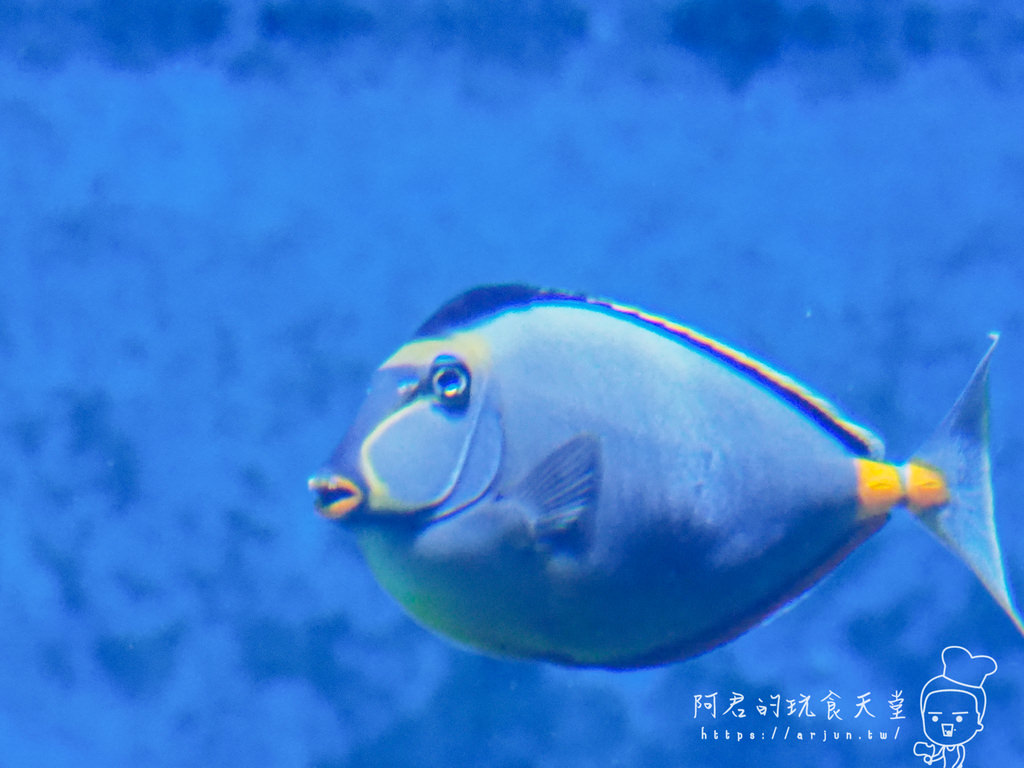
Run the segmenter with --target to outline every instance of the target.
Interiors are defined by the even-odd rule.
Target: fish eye
[[[439,403],[449,410],[463,410],[468,403],[470,391],[470,375],[464,364],[450,356],[445,355],[437,358],[434,362],[429,376],[430,386]]]

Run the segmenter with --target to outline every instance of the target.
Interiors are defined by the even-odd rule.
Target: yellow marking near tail
[[[857,474],[857,488],[858,500],[861,508],[858,515],[861,520],[886,513],[892,506],[902,503],[915,513],[943,506],[950,501],[949,490],[944,477],[940,472],[925,465],[916,463],[908,463],[900,467],[867,459],[855,459]]]
[[[867,459],[855,459],[857,471],[857,486],[858,500],[861,508],[858,514],[858,518],[865,519],[884,514],[892,507],[904,499],[905,493],[899,471],[894,465]]]
[[[914,512],[918,512],[947,504],[950,499],[949,489],[943,476],[940,472],[922,464],[908,463],[904,469],[905,475],[907,504]]]

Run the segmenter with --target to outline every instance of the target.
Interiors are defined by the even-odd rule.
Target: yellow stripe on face
[[[864,519],[884,514],[892,507],[903,500],[905,495],[899,469],[891,464],[865,459],[855,459],[857,474],[857,491],[860,507],[859,518]]]
[[[918,512],[947,504],[950,499],[949,490],[944,477],[940,472],[924,465],[911,462],[905,465],[906,491],[908,505],[913,511]]]
[[[449,355],[461,360],[474,372],[481,366],[487,365],[490,361],[490,352],[487,344],[481,335],[472,331],[463,331],[444,338],[431,338],[412,341],[399,348],[381,367],[385,369],[407,366],[416,367],[427,367],[439,355]]]

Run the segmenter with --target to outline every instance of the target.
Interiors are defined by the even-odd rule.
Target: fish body
[[[842,418],[827,402],[763,364],[687,327],[614,302],[520,286],[491,286],[468,292],[442,308],[378,370],[357,420],[325,468],[309,481],[321,513],[351,526],[378,581],[419,621],[441,634],[485,652],[583,666],[635,668],[683,659],[715,647],[754,625],[811,586],[884,523],[893,505],[910,505],[950,545],[948,511],[962,518],[957,488],[948,485],[941,467],[917,460],[899,467],[884,462],[880,440]],[[981,533],[961,553],[1019,625],[1002,572],[989,500]],[[940,461],[963,462],[966,428],[957,430],[958,448]],[[984,363],[972,383],[982,398],[977,420],[984,420]],[[987,463],[984,476],[970,481],[987,489]],[[933,454],[951,442],[939,436]]]

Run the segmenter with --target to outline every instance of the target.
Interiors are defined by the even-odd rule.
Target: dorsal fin
[[[511,309],[524,308],[537,303],[576,303],[631,319],[666,333],[676,339],[713,357],[754,380],[799,410],[856,455],[880,459],[884,451],[881,441],[868,430],[842,418],[836,408],[826,400],[772,367],[695,330],[658,315],[627,305],[596,297],[518,284],[483,286],[466,292],[444,305],[418,329],[416,336],[432,336]]]
[[[606,308],[616,313],[634,318],[644,323],[661,329],[690,345],[705,352],[758,382],[801,411],[856,455],[879,459],[883,457],[884,447],[880,440],[870,431],[843,418],[832,404],[789,377],[766,364],[695,330],[654,314],[629,306],[597,298],[582,298],[588,304]]]
[[[419,338],[439,335],[459,326],[470,324],[477,320],[485,318],[515,307],[523,307],[543,298],[553,296],[554,292],[522,284],[502,284],[481,286],[465,292],[446,303],[427,319],[417,330],[415,336]]]

